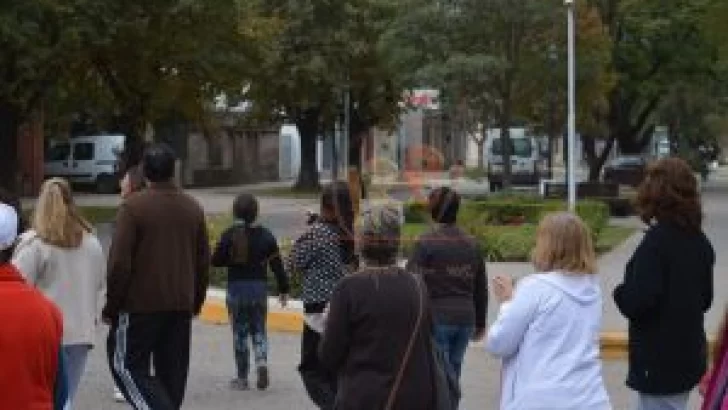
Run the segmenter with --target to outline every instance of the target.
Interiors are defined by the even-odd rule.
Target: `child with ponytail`
[[[212,266],[227,268],[227,303],[233,331],[235,360],[237,371],[236,377],[230,382],[230,387],[235,390],[249,390],[248,375],[250,371],[250,363],[249,340],[252,341],[257,377],[256,387],[261,391],[269,387],[269,376],[267,364],[267,352],[268,348],[266,326],[266,320],[268,304],[267,284],[269,266],[276,278],[281,305],[286,306],[289,289],[289,285],[280,254],[276,238],[268,229],[256,223],[258,215],[258,203],[254,196],[247,194],[241,194],[235,199],[233,207],[234,223],[222,234],[212,257]]]

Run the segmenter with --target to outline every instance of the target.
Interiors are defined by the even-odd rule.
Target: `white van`
[[[530,134],[528,128],[511,128],[510,133],[511,148],[510,152],[511,172],[511,182],[515,185],[538,185],[542,176],[546,173],[544,162],[541,153],[541,148],[537,138]],[[488,133],[485,146],[488,165],[487,169],[488,177],[492,190],[496,190],[503,185],[503,149],[499,129],[490,129]]]
[[[73,184],[93,185],[99,193],[113,193],[117,191],[119,182],[118,170],[120,156],[124,149],[125,135],[103,135],[99,136],[92,136],[76,137],[52,142],[45,154],[44,169],[45,177],[63,177]]]

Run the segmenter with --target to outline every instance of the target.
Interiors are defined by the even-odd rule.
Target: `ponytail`
[[[343,262],[348,265],[356,265],[357,263],[354,234],[354,215],[353,202],[350,187],[346,182],[339,181],[325,187],[322,192],[321,202],[323,222],[329,225],[338,233],[341,258]]]
[[[250,258],[250,244],[251,226],[257,218],[258,214],[258,203],[255,197],[250,194],[244,193],[237,196],[233,205],[233,213],[236,221],[232,231],[232,236],[231,240],[232,244],[230,252],[230,262],[236,265],[248,263]]]
[[[238,224],[234,227],[232,231],[230,255],[230,263],[233,265],[241,265],[249,263],[250,251],[250,228],[246,223]]]

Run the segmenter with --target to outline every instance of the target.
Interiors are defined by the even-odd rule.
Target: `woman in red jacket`
[[[61,340],[62,334],[62,320],[59,310],[39,292],[28,285],[15,267],[9,263],[18,232],[18,213],[10,206],[0,202],[0,301],[0,367],[0,409],[33,409],[40,410],[61,409],[66,402],[65,385],[65,376],[62,370]]]
[[[719,338],[716,346],[713,370],[706,375],[705,383],[700,387],[704,387],[704,400],[702,410],[728,410],[728,305],[725,312],[723,325],[719,334]]]

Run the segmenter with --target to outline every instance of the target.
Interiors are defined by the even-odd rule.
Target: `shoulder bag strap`
[[[389,395],[385,409],[386,410],[391,410],[394,404],[404,373],[406,366],[409,361],[413,347],[420,329],[423,317],[424,307],[422,286],[419,279],[414,276],[413,274],[407,273],[415,283],[415,287],[418,294],[418,312],[416,321],[409,340],[407,348],[404,354],[394,383]]]

